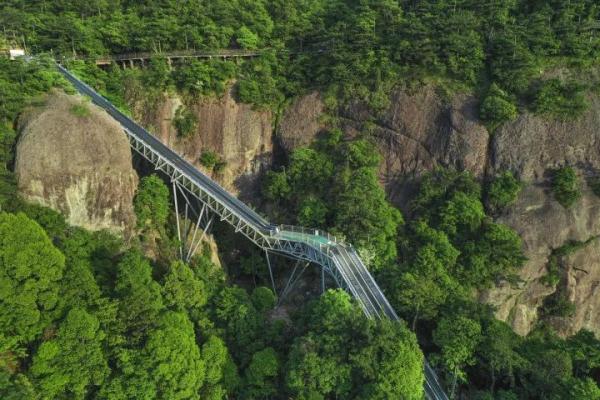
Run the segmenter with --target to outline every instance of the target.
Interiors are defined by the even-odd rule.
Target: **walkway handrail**
[[[78,91],[92,98],[94,102],[121,124],[135,150],[172,178],[174,186],[178,184],[215,212],[223,220],[235,227],[236,232],[240,232],[266,251],[284,254],[290,257],[309,261],[318,264],[333,277],[336,282],[352,294],[367,316],[381,318],[385,316],[393,320],[400,320],[394,310],[353,247],[340,241],[334,236],[322,230],[286,225],[274,225],[209,178],[120,111],[88,85],[84,83],[59,64],[59,69]],[[424,372],[425,376],[425,393],[428,399],[439,400],[448,400],[433,370],[425,360]]]

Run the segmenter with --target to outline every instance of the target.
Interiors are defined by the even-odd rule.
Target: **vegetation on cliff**
[[[402,323],[368,321],[346,293],[331,290],[284,321],[276,317],[276,296],[269,290],[260,255],[239,250],[228,275],[213,265],[205,252],[186,264],[175,260],[176,246],[168,191],[158,176],[142,180],[135,203],[141,239],[128,249],[116,237],[69,227],[58,213],[19,202],[10,170],[15,137],[14,120],[28,100],[64,82],[47,61],[11,62],[0,58],[1,207],[0,222],[0,282],[5,289],[0,297],[0,398],[38,398],[119,399],[130,398],[287,398],[309,399],[422,398],[422,355],[415,335]],[[0,23],[35,51],[52,51],[58,56],[89,55],[89,62],[74,61],[69,66],[121,108],[129,108],[126,89],[135,86],[151,95],[173,89],[190,96],[219,94],[236,78],[238,99],[262,107],[275,107],[284,99],[316,86],[324,91],[328,105],[361,99],[377,110],[385,106],[392,86],[430,80],[450,90],[474,90],[482,96],[480,113],[491,129],[515,118],[522,108],[563,120],[579,116],[587,105],[584,86],[575,72],[596,62],[600,54],[600,38],[594,25],[599,11],[592,0],[529,2],[519,0],[500,2],[289,1],[131,2],[58,2],[13,0],[0,6]],[[474,302],[472,293],[501,279],[511,281],[524,261],[521,240],[515,232],[490,217],[514,201],[521,186],[510,172],[499,176],[484,190],[469,174],[439,169],[424,178],[405,217],[387,202],[377,179],[378,155],[367,133],[349,141],[334,130],[311,146],[294,151],[285,167],[269,174],[263,191],[277,218],[329,230],[353,242],[379,279],[397,310],[418,334],[418,340],[452,391],[474,399],[599,399],[600,341],[584,330],[565,341],[543,323],[524,339],[494,317],[492,308]],[[94,56],[131,51],[208,50],[233,47],[267,49],[260,57],[237,64],[221,60],[191,61],[174,70],[158,55],[145,70],[98,69],[93,61]],[[576,176],[567,168],[557,171],[553,192],[566,207],[579,197]],[[194,122],[183,108],[176,125],[182,137],[193,131]],[[218,155],[205,153],[201,161],[209,168],[218,168]],[[569,311],[563,298],[555,297],[547,310]],[[546,72],[565,67],[567,77],[546,80]],[[156,259],[144,257],[143,247],[157,245]],[[226,252],[235,247],[229,235],[219,246]],[[230,281],[241,275],[239,287]]]
[[[21,39],[34,52],[53,51],[55,55],[96,57],[111,54],[145,51],[160,53],[175,50],[212,51],[225,48],[268,49],[262,57],[239,64],[214,60],[206,62],[190,61],[186,67],[168,78],[180,88],[204,94],[221,89],[224,81],[238,77],[240,99],[262,106],[278,104],[283,98],[317,86],[331,95],[330,99],[366,99],[375,109],[385,106],[390,88],[402,82],[433,80],[450,88],[474,89],[489,97],[481,114],[493,124],[511,116],[514,106],[531,104],[534,111],[562,118],[574,118],[586,104],[581,94],[592,84],[576,73],[544,82],[546,71],[565,66],[575,71],[594,63],[600,55],[600,37],[597,26],[599,11],[593,0],[531,2],[518,0],[482,4],[475,0],[422,2],[369,0],[360,2],[311,0],[277,1],[255,0],[180,2],[172,0],[139,3],[118,1],[86,2],[57,2],[12,0],[0,7],[0,23],[8,34]],[[159,79],[146,80],[152,85],[166,85],[166,62],[157,60],[152,67],[163,71]],[[504,91],[506,96],[497,96],[498,89]]]

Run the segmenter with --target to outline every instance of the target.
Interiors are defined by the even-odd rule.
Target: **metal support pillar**
[[[184,209],[185,209],[184,213],[183,230],[183,239],[181,244],[182,250],[182,260],[183,258],[183,254],[187,253],[186,252],[186,248],[188,235],[188,203],[186,202]]]
[[[325,290],[325,269],[322,265],[321,268],[321,284],[322,294],[324,294]]]
[[[193,236],[192,234],[191,244],[189,249],[186,255],[185,259],[186,263],[190,259],[193,254],[192,255],[192,250],[194,246],[196,236],[203,216],[206,209],[206,205],[204,204],[198,216],[198,218],[195,226]]]
[[[268,250],[265,250],[266,257],[267,261],[268,269],[269,269],[270,277],[274,294],[277,296],[277,291],[276,291],[274,279],[271,265],[270,260],[269,254]]]
[[[286,285],[286,286],[278,300],[276,307],[278,307],[289,293],[290,293],[295,285],[299,280],[302,275],[310,263],[306,262],[303,268],[297,276],[294,275],[301,260],[298,260],[290,277]]]
[[[187,260],[189,260],[196,252],[198,248],[202,242],[208,231],[213,221],[212,215],[210,219],[203,230],[203,232],[201,236],[198,241],[197,241],[195,246],[192,247],[193,249],[190,254]]]
[[[179,221],[178,203],[177,194],[177,189],[175,181],[173,181],[173,190],[174,200],[176,219],[176,223],[178,238],[180,245],[179,249],[180,251],[180,258],[184,259],[183,258],[183,252],[181,242],[180,222]]]

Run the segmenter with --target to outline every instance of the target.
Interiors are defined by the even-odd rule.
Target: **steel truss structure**
[[[276,254],[320,266],[322,275],[327,274],[332,277],[336,284],[351,293],[361,307],[366,316],[370,318],[389,318],[395,320],[399,318],[353,247],[322,231],[282,225],[273,225],[245,204],[240,201],[198,170],[140,126],[122,113],[90,87],[59,65],[60,70],[79,92],[92,98],[93,102],[102,108],[121,124],[132,148],[158,170],[163,172],[171,180],[175,197],[179,191],[186,201],[185,206],[186,222],[188,218],[188,208],[194,208],[189,199],[195,199],[201,206],[201,211],[195,212],[198,217],[191,245],[185,248],[190,227],[184,226],[183,241],[178,218],[178,233],[181,244],[180,253],[182,259],[189,261],[210,226],[210,220],[205,220],[203,228],[201,227],[203,215],[210,214],[225,222],[266,252],[273,286],[272,272],[268,254]],[[433,370],[426,362],[425,369],[425,393],[429,399],[448,400]],[[194,239],[200,227],[202,232],[199,242]],[[282,294],[289,291],[290,281]]]

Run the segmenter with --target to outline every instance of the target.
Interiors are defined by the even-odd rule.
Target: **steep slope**
[[[15,169],[20,193],[26,200],[50,207],[63,213],[70,224],[92,230],[106,229],[128,236],[135,227],[135,215],[133,211],[132,201],[137,185],[138,178],[132,167],[129,144],[119,125],[100,109],[79,97],[54,92],[45,99],[44,104],[28,111],[20,118],[20,137],[17,147]]]

